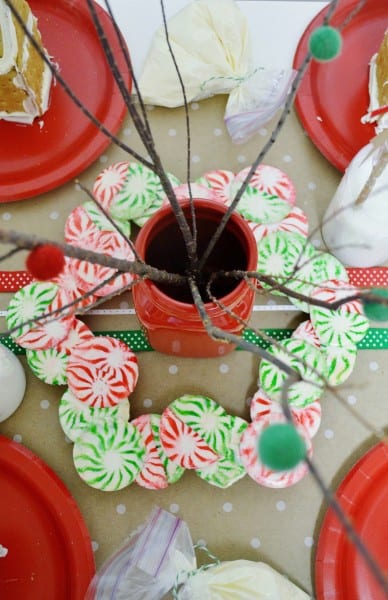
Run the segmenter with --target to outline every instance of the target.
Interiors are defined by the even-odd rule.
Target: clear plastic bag
[[[196,560],[193,546],[189,530],[185,522],[159,507],[155,507],[144,524],[137,529],[128,540],[101,568],[93,579],[84,600],[160,600],[176,584],[178,574],[190,572],[196,568]]]
[[[259,68],[247,77],[230,93],[225,112],[224,121],[230,135],[234,143],[243,143],[267,123],[284,104],[296,74],[296,70],[286,69],[269,69]]]

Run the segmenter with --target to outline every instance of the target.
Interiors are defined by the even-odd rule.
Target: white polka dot
[[[177,374],[178,373],[178,369],[177,365],[170,365],[168,369],[170,374],[173,375]]]
[[[207,546],[207,542],[206,540],[201,538],[202,539],[198,539],[197,544],[198,546],[205,547]]]
[[[179,504],[174,503],[170,505],[169,510],[173,513],[178,513],[180,509],[180,508]]]
[[[317,187],[316,183],[312,182],[309,182],[307,186],[309,190],[314,191]]]
[[[225,344],[220,344],[217,350],[218,354],[218,355],[223,356],[225,354],[226,350]]]
[[[233,504],[229,502],[227,502],[223,504],[223,508],[224,512],[228,513],[232,512],[233,508]]]
[[[377,371],[379,368],[379,364],[377,362],[373,361],[369,363],[369,369],[372,371]]]
[[[128,127],[124,129],[123,134],[126,136],[130,136],[132,132],[132,129],[129,127]]]
[[[315,239],[311,240],[312,245],[316,248],[319,248],[321,245],[321,241],[318,239]]]
[[[266,128],[260,128],[259,133],[260,135],[264,137],[265,136],[267,135],[268,131]]]
[[[119,305],[121,309],[128,309],[129,307],[129,303],[125,301],[121,301]]]
[[[250,542],[251,547],[255,548],[256,549],[260,547],[261,546],[261,542],[259,538],[253,537]]]
[[[304,545],[309,548],[310,548],[314,545],[314,541],[312,537],[310,536],[308,536],[304,538]]]
[[[101,157],[100,155],[99,162],[104,164],[105,163],[108,161],[108,157],[106,155],[102,155]]]
[[[287,154],[283,156],[282,160],[287,163],[290,163],[292,161],[292,157],[289,155]]]
[[[281,500],[276,503],[276,509],[280,512],[284,511],[286,508],[286,503],[283,501]]]
[[[18,434],[16,434],[13,436],[13,440],[16,442],[21,443],[22,441],[22,435]]]
[[[147,398],[143,400],[143,405],[145,408],[149,408],[151,407],[153,403],[151,399]]]
[[[196,155],[193,155],[192,158],[192,162],[195,163],[199,163],[201,159],[200,160],[200,156]]]
[[[347,397],[347,401],[349,405],[353,405],[356,404],[357,400],[356,396],[352,395],[350,395]]]
[[[93,552],[96,552],[99,548],[99,544],[98,542],[93,540],[92,543],[92,548]]]
[[[224,363],[219,366],[219,371],[221,374],[225,374],[229,372],[229,365],[228,365]]]
[[[2,218],[4,221],[8,221],[11,220],[12,216],[11,213],[7,212],[5,212],[4,214],[3,212]]]
[[[334,431],[330,429],[326,429],[324,432],[324,434],[325,438],[329,440],[334,438]]]
[[[221,129],[217,128],[215,128],[213,132],[215,136],[219,137],[220,136],[221,136],[223,132],[222,131]]]
[[[237,161],[240,163],[245,163],[246,161],[246,156],[242,155],[238,155],[237,157]]]
[[[191,106],[192,110],[198,110],[199,108],[199,103],[195,102],[191,103]]]
[[[59,217],[59,213],[57,211],[53,211],[49,214],[49,218],[52,220],[57,220]]]
[[[175,137],[177,134],[177,130],[172,128],[168,130],[168,135],[171,137]]]
[[[118,504],[116,507],[116,512],[121,515],[126,513],[126,506],[123,504]]]
[[[47,400],[42,400],[40,403],[40,405],[43,410],[47,410],[50,406],[50,402]]]

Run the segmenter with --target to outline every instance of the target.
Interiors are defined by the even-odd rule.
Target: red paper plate
[[[296,109],[303,126],[313,142],[323,155],[337,168],[343,172],[357,152],[375,136],[374,127],[370,124],[363,125],[360,120],[367,111],[369,100],[368,90],[369,60],[379,47],[388,24],[388,0],[367,0],[365,5],[342,31],[343,45],[341,54],[334,60],[326,63],[322,63],[312,60],[301,84],[295,102]],[[294,59],[294,68],[298,68],[307,52],[309,38],[312,31],[321,24],[328,9],[324,8],[310,23],[299,42]],[[358,0],[340,0],[337,8],[329,23],[336,28],[341,25],[348,15],[358,5]]]
[[[57,83],[52,89],[49,109],[43,117],[36,119],[32,125],[23,125],[0,121],[0,203],[30,198],[61,185],[84,170],[103,152],[110,142],[81,112]],[[124,103],[108,66],[87,7],[87,0],[30,0],[29,4],[37,17],[44,44],[55,63],[59,64],[60,74],[91,112],[114,134],[118,131],[126,112]],[[112,23],[106,12],[96,5],[97,12],[105,29],[119,67],[130,89],[131,81]]]
[[[55,600],[83,600],[89,583],[95,572],[93,554],[89,535],[77,505],[65,486],[52,470],[35,455],[23,446],[0,435],[0,544],[8,549],[7,557],[0,558],[0,598],[8,600]]]
[[[337,497],[342,507],[351,520],[357,532],[383,571],[388,572],[388,447],[383,443],[379,443],[362,457],[353,467],[338,488]],[[315,570],[317,600],[386,600],[387,596],[382,590],[369,570],[364,560],[347,538],[346,534],[332,510],[328,510],[323,523],[318,543]]]

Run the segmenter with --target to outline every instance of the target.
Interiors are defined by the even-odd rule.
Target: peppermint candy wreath
[[[304,461],[288,471],[273,470],[261,463],[258,453],[258,437],[269,424],[286,422],[281,406],[281,391],[287,375],[269,360],[262,359],[259,368],[259,387],[250,404],[251,423],[228,413],[214,400],[202,395],[186,394],[173,400],[161,414],[145,414],[130,420],[130,397],[136,386],[139,374],[137,357],[125,343],[110,336],[97,336],[74,314],[61,315],[61,308],[76,301],[75,310],[85,311],[97,300],[129,288],[134,276],[125,272],[106,284],[114,269],[66,257],[62,273],[48,281],[34,280],[14,294],[7,311],[7,325],[15,342],[26,350],[27,362],[35,375],[48,384],[67,386],[59,404],[59,420],[65,434],[73,443],[74,465],[80,477],[89,485],[103,491],[118,491],[134,482],[147,489],[162,489],[179,480],[187,469],[193,469],[198,476],[214,486],[226,488],[248,474],[257,484],[275,488],[296,484],[308,471]],[[259,165],[242,197],[237,209],[253,231],[259,250],[257,272],[270,276],[294,292],[331,303],[350,295],[357,290],[350,285],[345,267],[332,255],[315,249],[308,239],[308,218],[295,204],[296,191],[289,177],[279,169],[268,165]],[[354,368],[358,345],[370,327],[359,300],[353,300],[334,310],[312,306],[300,299],[288,297],[298,309],[309,314],[289,338],[270,346],[269,353],[294,369],[302,378],[287,389],[290,410],[296,428],[305,443],[307,455],[312,456],[312,438],[319,429],[321,418],[320,398],[326,385],[337,386],[345,382]],[[138,163],[119,162],[103,170],[95,181],[92,193],[113,221],[108,219],[91,200],[73,209],[66,222],[64,234],[66,243],[127,260],[135,259],[132,250],[118,230],[129,237],[132,222],[141,227],[167,200],[158,176]],[[219,170],[206,173],[191,185],[192,195],[229,205],[249,169],[236,173]],[[187,197],[188,188],[173,175],[168,175],[178,199]],[[36,324],[25,324],[47,313],[55,315]]]

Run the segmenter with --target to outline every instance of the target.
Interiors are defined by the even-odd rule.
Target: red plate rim
[[[30,450],[23,445],[4,436],[0,435],[0,466],[15,472],[15,477],[23,477],[23,483],[41,499],[45,506],[55,517],[68,544],[68,550],[72,563],[69,568],[73,577],[72,600],[82,600],[89,584],[95,572],[94,558],[90,536],[78,506],[64,483],[49,466]],[[3,504],[3,516],[7,518],[5,507]],[[47,569],[49,566],[51,557],[47,556]],[[73,567],[79,565],[78,569]]]
[[[80,140],[69,140],[68,147],[64,146],[66,151],[66,160],[54,166],[50,164],[45,171],[45,165],[41,153],[42,148],[38,148],[36,173],[31,174],[30,169],[25,178],[14,182],[7,180],[6,171],[2,182],[0,173],[0,203],[27,200],[33,197],[56,188],[70,180],[91,165],[112,142],[85,118],[80,127]],[[70,23],[70,15],[76,10],[80,17],[80,22],[91,18],[87,5],[86,0],[56,0],[52,3],[46,4],[45,0],[30,0],[30,4],[34,13],[38,13],[40,30],[45,43],[44,29],[50,26],[50,14],[58,12],[62,19]],[[104,126],[114,134],[118,132],[126,114],[126,106],[112,75],[112,84],[108,95],[103,96],[107,106],[104,116]],[[105,31],[121,73],[130,92],[132,81],[117,39],[113,24],[108,14],[101,6],[94,2],[97,14]],[[0,120],[0,126],[4,124],[1,134],[3,144],[6,135],[10,135],[8,127],[14,125]],[[82,44],[88,41],[87,33],[82,37],[82,26],[77,32],[77,43]],[[60,58],[60,50],[55,47],[47,48],[56,58]],[[100,66],[100,74],[107,81],[106,64]],[[48,111],[55,111],[52,92],[51,104]],[[47,157],[52,154],[54,148],[50,147],[46,149]],[[68,103],[73,104],[74,112],[79,110],[69,98]],[[23,158],[21,158],[19,171],[23,171]],[[75,66],[77,64],[76,56],[72,54]],[[98,69],[98,59],[92,66]],[[55,113],[55,120],[60,119],[60,115]],[[70,47],[69,52],[75,52],[74,47]],[[41,120],[45,118],[44,114]]]
[[[344,139],[338,133],[338,139],[332,139],[324,124],[317,119],[318,98],[313,95],[312,84],[319,71],[325,67],[330,68],[330,63],[320,63],[316,61],[312,61],[306,71],[298,90],[294,105],[300,121],[303,127],[316,147],[327,160],[340,171],[344,172],[349,163],[358,151],[376,135],[373,124],[365,124],[360,139],[353,137]],[[299,68],[308,51],[308,43],[310,35],[315,28],[322,25],[324,17],[329,9],[327,5],[310,22],[300,39],[295,52],[293,63],[295,69]],[[338,5],[330,20],[330,25],[335,27],[340,25],[353,9],[357,7],[359,0],[340,0]],[[371,6],[381,6],[387,9],[387,24],[388,22],[388,4],[384,4],[385,0],[368,0],[361,9],[359,14],[366,20]],[[366,57],[365,68],[365,77],[366,81],[365,88],[367,94],[368,63],[372,53]],[[345,149],[338,149],[342,140],[349,146]],[[346,44],[346,26],[342,32],[343,39]],[[341,61],[341,54],[334,60]],[[341,115],[337,116],[340,123]],[[367,102],[364,110],[367,111]]]
[[[345,600],[346,595],[336,595],[337,591],[345,594],[346,590],[338,590],[337,585],[343,557],[343,544],[346,539],[346,534],[343,528],[339,526],[338,520],[333,511],[329,508],[326,513],[323,521],[319,536],[315,561],[315,583],[317,600],[328,600],[334,598]],[[388,475],[388,445],[384,442],[380,442],[365,453],[351,468],[340,484],[336,493],[336,497],[346,511],[347,516],[351,519],[359,500],[359,503],[365,498],[365,494],[373,494],[373,480],[381,476],[381,473]]]

